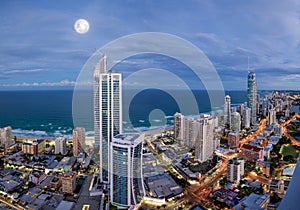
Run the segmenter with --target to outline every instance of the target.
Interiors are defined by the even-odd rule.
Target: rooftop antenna
[[[250,71],[250,60],[248,55],[248,71]]]

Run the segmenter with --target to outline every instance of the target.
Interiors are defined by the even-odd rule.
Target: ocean
[[[85,127],[88,135],[93,135],[93,91],[86,91],[87,100],[84,101],[84,107],[80,108],[84,111],[80,114],[74,113],[75,118],[73,123],[72,110],[72,106],[73,90],[27,90],[25,91],[0,91],[0,96],[1,100],[0,107],[0,127],[11,126],[13,129],[13,136],[19,136],[42,137],[52,137],[65,136],[71,138],[72,130],[75,126],[81,126]],[[127,114],[123,119],[123,127],[125,131],[130,121],[134,128],[146,129],[150,127],[158,127],[166,125],[172,125],[173,121],[172,115],[176,112],[181,111],[183,104],[190,104],[185,98],[186,94],[177,89],[179,97],[175,99],[169,94],[162,91],[149,89],[142,91],[135,95],[131,101],[126,101],[127,96],[130,92],[124,91],[123,95],[124,103],[123,107],[130,107],[122,111]],[[192,92],[198,104],[199,112],[203,113],[212,111],[209,98],[207,92],[202,90],[198,90]],[[226,91],[225,94],[230,94],[232,105],[237,105],[246,101],[246,91]],[[223,109],[223,102],[224,98],[220,98],[219,107],[214,107],[214,109]],[[186,114],[197,114],[195,113],[189,113],[189,107],[185,106]]]

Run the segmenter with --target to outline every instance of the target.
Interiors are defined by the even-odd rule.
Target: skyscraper
[[[144,196],[144,190],[142,174],[142,150],[144,138],[144,134],[137,134],[130,133],[126,134],[120,134],[115,136],[112,141],[111,146],[111,155],[110,162],[111,160],[110,187],[110,197],[112,204],[113,204],[119,207],[124,207],[138,204]]]
[[[245,107],[243,112],[242,125],[244,128],[248,128],[250,127],[250,123],[251,109],[247,107]]]
[[[180,113],[175,113],[174,116],[174,137],[179,140],[183,140],[184,138],[183,133],[184,135],[184,115],[183,115]]]
[[[241,117],[239,113],[237,112],[233,112],[231,115],[231,130],[235,132],[239,133],[241,128]]]
[[[275,108],[274,110],[273,108],[269,110],[268,113],[268,124],[271,125],[276,123],[276,113]]]
[[[12,145],[12,129],[9,125],[8,127],[0,128],[0,138],[1,142],[0,142],[2,147],[6,148]]]
[[[226,95],[225,99],[224,108],[224,123],[225,125],[229,125],[230,128],[231,122],[231,99],[229,95]]]
[[[80,153],[85,151],[85,129],[81,127],[78,127],[74,129],[72,135],[73,133],[73,155],[76,156]]]
[[[100,167],[100,180],[103,182],[109,182],[109,174],[110,168],[109,164],[110,152],[110,145],[112,140],[115,135],[119,134],[122,130],[122,79],[121,74],[117,73],[108,72],[106,68],[106,56],[104,55],[96,67],[94,74],[94,119],[95,141],[95,147],[99,147]]]
[[[255,124],[257,120],[257,97],[256,80],[256,74],[253,72],[249,71],[248,74],[248,80],[247,97],[247,104],[250,109],[251,107],[251,115],[250,120],[251,124]]]
[[[209,115],[206,115],[196,120],[199,126],[197,130],[198,134],[195,143],[195,157],[201,162],[203,162],[207,160],[213,153],[215,148],[214,147],[214,118]]]

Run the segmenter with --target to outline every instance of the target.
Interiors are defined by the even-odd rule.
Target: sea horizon
[[[13,131],[13,136],[18,136],[36,138],[55,138],[61,136],[66,136],[67,138],[71,138],[74,127],[72,113],[72,101],[74,89],[36,90],[0,90],[0,97],[3,98],[0,111],[0,127],[11,126]],[[153,118],[151,123],[143,114],[143,110],[148,102],[155,100],[153,93],[149,98],[144,98],[149,96],[141,96],[141,99],[135,101],[132,105],[136,113],[130,114],[134,116],[131,120],[137,130],[144,131],[150,129],[173,125],[173,114],[178,111],[176,107],[171,104],[167,101],[165,102],[166,110],[169,110],[169,113],[165,113],[164,120],[162,118],[158,119]],[[236,106],[246,101],[246,90],[226,90],[225,93],[231,95],[232,106]],[[201,100],[202,105],[199,109],[199,113],[208,113],[211,111],[208,101],[207,95],[205,90],[192,90],[198,92],[197,101]],[[94,132],[91,122],[92,111],[91,109],[89,117],[89,122],[85,128],[88,136],[92,137]],[[259,90],[258,92],[265,95],[274,92],[270,90]],[[126,118],[123,122],[125,129],[128,122]],[[149,105],[148,110],[152,109],[154,107]],[[222,110],[223,106],[219,106],[219,110]],[[287,91],[290,92],[297,92],[297,90]],[[94,105],[91,104],[86,107],[91,107]],[[142,110],[138,110],[138,107],[142,107]]]

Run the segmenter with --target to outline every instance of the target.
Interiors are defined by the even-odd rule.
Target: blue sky
[[[2,0],[0,4],[0,38],[1,42],[0,53],[0,89],[19,88],[72,87],[82,67],[90,56],[99,48],[109,42],[122,36],[140,32],[161,32],[173,34],[189,41],[202,50],[214,65],[222,80],[225,89],[246,89],[247,67],[247,61],[249,55],[251,69],[257,73],[258,89],[300,89],[300,49],[299,45],[300,37],[300,0],[253,0],[249,1],[243,0],[183,0],[98,0],[90,1],[82,0],[40,1]],[[88,33],[82,35],[75,32],[73,28],[74,23],[79,17],[89,20],[90,28]]]

